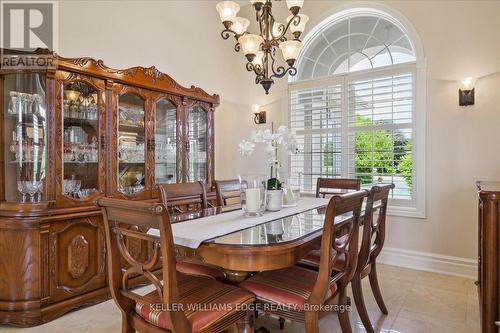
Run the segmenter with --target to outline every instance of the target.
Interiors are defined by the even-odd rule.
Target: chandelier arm
[[[270,78],[280,78],[284,77],[287,73],[292,76],[294,76],[297,74],[297,70],[296,68],[292,66],[285,69],[283,66],[280,66],[276,68],[276,70],[275,72],[273,68],[273,75],[270,76]]]
[[[239,52],[241,50],[241,46],[239,42],[236,43],[234,48],[235,52]]]
[[[223,29],[225,30],[221,31],[221,37],[225,40],[227,40],[231,35],[232,33],[234,37],[235,35],[236,37],[236,33],[233,30],[229,29]]]
[[[272,78],[281,78],[288,74],[292,76],[295,76],[297,73],[297,69],[294,67],[289,67],[285,69],[283,66],[279,66],[276,70],[276,72],[275,73],[273,69],[274,74],[269,77]]]
[[[297,15],[294,15],[287,23],[282,34],[276,39],[279,40],[284,37],[285,37],[285,35],[288,31],[291,24],[293,23],[294,26],[298,26],[299,25],[301,21],[301,17]]]

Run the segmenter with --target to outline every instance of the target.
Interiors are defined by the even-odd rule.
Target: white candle
[[[260,194],[261,190],[258,188],[250,188],[252,189],[247,189],[245,190],[246,196],[246,208],[248,212],[253,212],[251,213],[257,212],[260,210],[261,206],[261,201]]]

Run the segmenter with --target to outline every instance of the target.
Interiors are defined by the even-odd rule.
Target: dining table
[[[174,242],[180,254],[198,257],[207,263],[218,266],[224,269],[228,281],[236,284],[246,279],[250,275],[255,272],[281,269],[295,265],[299,261],[310,251],[320,247],[323,227],[328,199],[320,198],[303,198],[296,207],[287,207],[278,212],[265,212],[261,217],[248,217],[244,215],[241,205],[235,205],[207,208],[185,213],[173,214],[171,219]],[[341,229],[353,219],[352,214],[346,214],[337,217],[335,221],[336,228]],[[159,229],[149,229],[148,234],[153,237],[159,237]],[[226,229],[227,225],[231,225],[230,229]]]

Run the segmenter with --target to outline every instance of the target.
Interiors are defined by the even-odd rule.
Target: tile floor
[[[367,278],[364,282],[365,297],[369,313],[376,332],[389,333],[479,333],[479,318],[477,293],[473,281],[469,279],[385,265],[379,265],[379,279],[389,314],[385,316],[381,314],[370,291]],[[22,329],[0,326],[0,333],[109,333],[121,331],[120,327],[121,317],[112,300],[104,303],[74,311],[54,321],[34,328]],[[274,318],[267,316],[259,316],[256,322],[256,327],[264,326],[274,333],[280,332],[294,333],[305,332],[302,324],[287,322],[284,331],[280,331],[278,321]],[[325,316],[320,323],[320,333],[341,332],[336,314]],[[356,333],[365,331],[354,308],[351,314],[351,322]]]

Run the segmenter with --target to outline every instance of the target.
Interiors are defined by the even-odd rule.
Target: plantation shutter
[[[341,137],[342,115],[342,84],[331,84],[319,87],[291,90],[290,103],[290,126],[297,134],[298,154],[291,157],[290,164],[292,182],[300,185],[302,191],[310,192],[315,190],[316,180],[320,176],[337,177],[341,176]]]
[[[393,198],[402,199],[412,199],[412,175],[411,168],[413,140],[412,135],[413,124],[414,86],[412,72],[395,75],[386,75],[369,79],[353,80],[347,81],[348,149],[344,154],[348,161],[348,175],[362,180],[363,187],[368,188],[377,183],[394,183],[396,187],[392,194]]]
[[[328,80],[313,82],[300,82],[290,85],[290,127],[296,131],[299,153],[290,157],[291,182],[305,192],[315,192],[317,177],[361,178],[363,188],[370,188],[373,184],[381,182],[392,182],[397,186],[391,194],[392,199],[413,200],[413,179],[412,162],[413,154],[414,84],[414,73],[410,70],[387,70],[365,74],[350,74]]]

